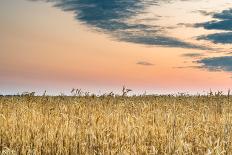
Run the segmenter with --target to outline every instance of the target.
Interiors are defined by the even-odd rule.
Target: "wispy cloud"
[[[139,65],[148,66],[152,66],[155,65],[151,63],[146,61],[140,61],[135,64]]]
[[[213,18],[217,19],[217,20],[201,23],[195,24],[195,27],[202,27],[209,30],[219,30],[228,31],[226,32],[216,33],[212,34],[199,36],[197,39],[200,40],[209,40],[215,43],[227,44],[231,44],[232,42],[232,9],[228,9],[230,10],[225,10],[219,13],[215,13],[211,16],[213,16]]]
[[[215,12],[210,12],[203,10],[198,10],[193,12],[197,12],[205,16],[207,16],[215,14]]]
[[[184,53],[186,54],[182,54],[182,56],[187,57],[195,58],[196,57],[201,57],[205,55],[201,53]]]
[[[205,29],[212,30],[224,30],[229,31],[227,30],[232,30],[232,20],[225,19],[227,20],[217,21],[213,21],[197,24],[194,26],[199,27],[204,27]]]
[[[212,16],[215,18],[221,19],[224,20],[229,19],[227,20],[232,20],[232,9],[228,9],[230,10],[225,10],[220,13],[216,13]]]
[[[225,32],[221,33],[217,33],[213,34],[205,35],[198,37],[199,40],[209,40],[215,43],[227,44],[231,44],[232,42],[232,32]]]
[[[94,29],[98,31],[110,34],[113,37],[121,41],[147,45],[155,45],[169,47],[191,48],[198,49],[208,49],[207,47],[201,46],[186,42],[177,38],[164,35],[160,33],[163,29],[163,27],[156,25],[150,25],[142,20],[134,22],[129,21],[128,19],[131,19],[139,14],[144,13],[144,11],[148,6],[155,5],[159,5],[162,0],[46,0],[46,2],[53,2],[55,7],[60,8],[65,11],[71,11],[75,14],[75,18],[80,21]],[[170,0],[166,0],[162,2],[170,3]]]
[[[195,69],[205,69],[201,66],[196,66],[192,65],[194,66],[182,66],[172,67],[175,69],[190,69],[188,68]]]
[[[210,71],[225,71],[232,72],[232,56],[224,56],[220,57],[217,57],[205,58],[197,61],[197,63],[201,64],[201,67],[206,69]]]
[[[194,27],[194,24],[190,23],[180,23],[176,25],[180,26],[189,27]]]

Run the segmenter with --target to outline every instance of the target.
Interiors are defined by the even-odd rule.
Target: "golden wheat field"
[[[116,96],[111,94],[100,96],[91,95],[79,96],[58,96],[54,97],[48,96],[35,96],[31,95],[11,96],[4,96],[0,97],[0,131],[1,129],[0,148],[1,154],[29,154],[33,155],[52,154],[68,154],[73,155],[77,154],[96,155],[111,155],[116,154],[125,155],[129,154],[134,155],[138,155],[187,154],[197,154],[201,155],[206,154],[232,154],[232,134],[231,130],[232,104],[232,95],[211,94],[202,96],[176,95],[157,96],[153,95],[133,96]]]

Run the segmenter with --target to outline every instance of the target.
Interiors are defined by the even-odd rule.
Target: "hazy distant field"
[[[140,155],[147,154],[232,154],[232,133],[231,129],[232,107],[232,96],[226,95],[222,95],[219,93],[206,96],[197,96],[193,97],[184,95],[176,96],[142,96],[132,97],[107,95],[99,97],[93,96],[79,96],[67,97],[63,96],[51,97],[47,96],[37,97],[32,95],[0,97],[0,127],[1,131],[0,140],[0,148],[1,154],[103,154],[136,154]]]

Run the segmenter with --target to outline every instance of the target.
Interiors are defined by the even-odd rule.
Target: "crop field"
[[[134,155],[191,154],[209,154],[232,154],[232,121],[232,95],[222,95],[220,92],[213,94],[193,96],[181,94],[179,95],[154,95],[128,96],[125,94],[121,96],[112,94],[98,96],[86,94],[87,95],[61,96],[34,96],[34,94],[13,96],[0,96],[0,151],[2,155],[9,154],[20,154],[24,155],[28,154],[33,155],[56,154],[61,155],[62,154],[112,155],[116,154],[125,155],[129,154]]]

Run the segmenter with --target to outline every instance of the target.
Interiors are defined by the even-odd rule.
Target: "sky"
[[[110,92],[119,92],[125,86],[132,89],[132,93],[140,94],[145,92],[155,94],[171,94],[179,92],[193,93],[202,93],[212,91],[226,91],[232,87],[232,0],[226,0],[0,0],[0,94],[15,94],[27,91],[41,93],[46,90],[49,94],[69,93],[73,87],[98,94]]]

